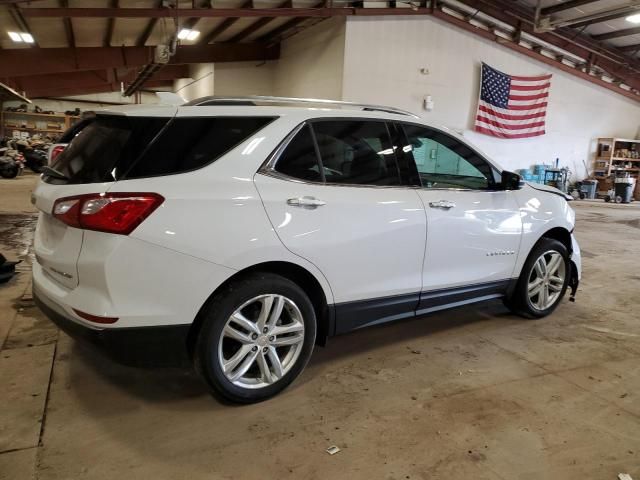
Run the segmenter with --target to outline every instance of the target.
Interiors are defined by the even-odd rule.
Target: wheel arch
[[[513,292],[519,279],[527,259],[537,244],[544,238],[549,238],[560,241],[567,249],[570,255],[572,254],[573,246],[571,237],[571,233],[567,228],[560,226],[555,226],[545,231],[536,238],[535,242],[530,243],[530,248],[526,251],[525,255],[523,251],[514,271],[514,275],[507,290],[507,296],[510,296]]]
[[[309,297],[314,307],[317,321],[316,345],[325,345],[328,337],[334,332],[334,314],[333,305],[329,305],[325,292],[321,284],[313,274],[303,267],[295,263],[284,261],[272,261],[256,264],[238,271],[215,289],[200,308],[189,330],[187,338],[187,345],[189,353],[192,358],[200,329],[202,325],[205,310],[212,299],[215,295],[230,284],[250,274],[258,272],[266,272],[279,275],[292,281],[302,288]]]
[[[543,238],[549,238],[557,240],[561,242],[567,249],[567,250],[571,256],[573,246],[572,248],[571,232],[567,229],[563,227],[555,227],[543,233],[536,243],[536,244]]]

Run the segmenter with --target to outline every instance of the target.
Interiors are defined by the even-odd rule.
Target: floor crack
[[[38,447],[38,445],[33,446],[24,447],[9,449],[1,451],[0,450],[0,455],[12,453],[21,451],[33,449]]]

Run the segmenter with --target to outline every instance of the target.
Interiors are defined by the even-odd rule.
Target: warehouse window
[[[400,184],[400,178],[394,153],[385,122],[375,121],[333,120],[331,121],[317,121],[313,123],[313,128],[320,153],[321,161],[325,178],[327,183],[389,186]]]
[[[322,180],[317,156],[311,132],[309,126],[304,126],[295,136],[279,158],[275,167],[276,171],[288,176],[298,179],[309,181],[321,182]]]

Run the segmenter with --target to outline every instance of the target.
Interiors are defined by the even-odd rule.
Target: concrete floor
[[[183,479],[347,478],[404,479],[614,479],[622,471],[640,478],[640,282],[640,208],[636,205],[609,205],[602,202],[574,202],[578,215],[576,232],[584,250],[584,279],[576,304],[565,301],[551,317],[540,321],[522,321],[495,303],[374,328],[332,339],[327,347],[317,349],[306,372],[283,395],[262,404],[240,407],[223,405],[211,398],[193,373],[174,369],[141,370],[119,366],[80,346],[55,329],[34,306],[29,294],[28,249],[34,217],[27,198],[36,178],[29,176],[0,182],[0,252],[25,259],[20,274],[0,291],[0,479]],[[324,450],[334,444],[342,450],[331,457]]]

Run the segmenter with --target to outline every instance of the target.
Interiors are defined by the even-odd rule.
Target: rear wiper
[[[62,180],[69,180],[69,177],[57,170],[53,168],[48,166],[44,166],[42,169],[42,173],[48,176],[49,176]]]

